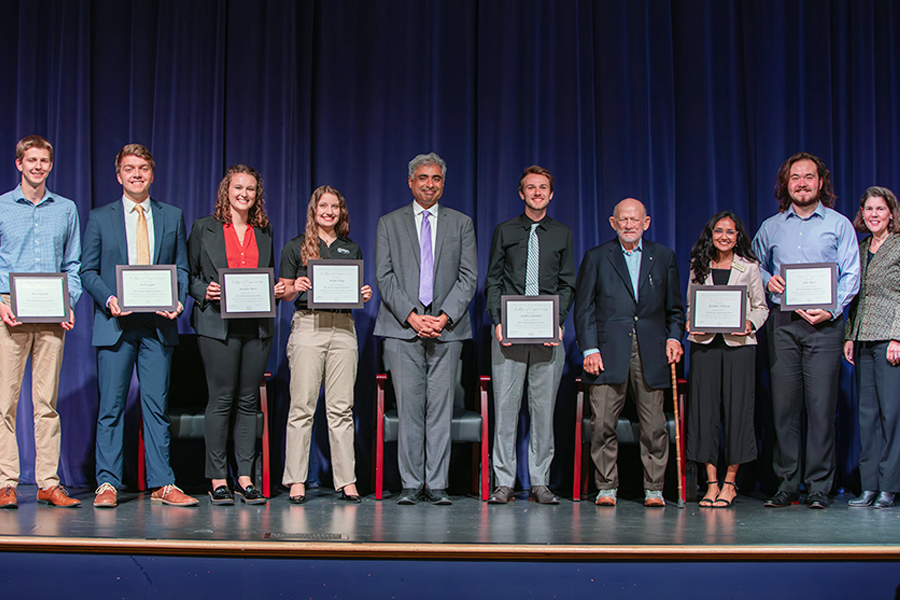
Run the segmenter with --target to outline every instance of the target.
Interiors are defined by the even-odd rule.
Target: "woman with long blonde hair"
[[[312,424],[321,387],[324,381],[326,410],[329,430],[334,488],[341,491],[341,500],[357,503],[361,500],[356,486],[353,419],[354,387],[357,372],[358,354],[355,326],[351,311],[346,309],[308,309],[307,294],[313,285],[306,273],[308,261],[312,259],[363,259],[358,245],[349,239],[349,217],[345,200],[338,190],[330,186],[321,186],[313,192],[308,206],[306,232],[291,240],[282,251],[279,282],[285,285],[284,301],[296,301],[287,350],[291,374],[290,388],[291,400],[287,426],[285,467],[282,483],[290,489],[290,503],[297,504],[305,503]],[[372,296],[372,288],[365,284],[361,289],[362,299],[367,302]]]

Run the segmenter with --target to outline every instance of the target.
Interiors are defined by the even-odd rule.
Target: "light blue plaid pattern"
[[[48,191],[37,205],[25,199],[20,185],[0,197],[0,293],[9,294],[9,273],[23,272],[28,273],[51,273],[66,272],[70,304],[74,307],[82,293],[80,274],[81,260],[81,245],[79,220],[77,208],[73,201]]]

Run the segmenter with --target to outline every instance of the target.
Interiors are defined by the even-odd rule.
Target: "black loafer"
[[[267,498],[256,488],[251,484],[243,488],[238,483],[234,493],[241,498],[244,503],[252,505],[266,504]]]
[[[359,495],[355,495],[347,494],[342,488],[341,490],[340,500],[348,502],[357,504],[361,503],[361,499]]]
[[[874,502],[874,507],[878,509],[894,507],[895,493],[882,491]]]
[[[853,507],[867,507],[872,506],[879,494],[877,491],[872,491],[868,490],[862,492],[859,497],[848,502],[848,506]]]
[[[822,492],[813,492],[808,496],[807,501],[808,507],[811,509],[825,509],[829,507],[829,503],[828,498],[826,494]]]
[[[410,488],[403,488],[398,498],[396,503],[399,505],[414,505],[418,503],[419,499],[420,492],[418,489]]]
[[[799,494],[779,491],[776,495],[768,499],[765,503],[764,507],[770,507],[781,508],[799,504]]]
[[[226,486],[222,485],[208,492],[212,505],[220,506],[227,505],[234,505],[234,497],[230,489]]]
[[[425,495],[427,499],[431,504],[443,506],[452,505],[452,500],[445,490],[441,489],[432,490],[427,488],[425,491]]]

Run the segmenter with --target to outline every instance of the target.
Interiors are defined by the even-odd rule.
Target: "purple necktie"
[[[420,267],[419,300],[426,307],[432,303],[433,299],[433,274],[434,270],[432,240],[432,231],[429,219],[430,214],[427,210],[422,212],[423,218],[420,239]]]

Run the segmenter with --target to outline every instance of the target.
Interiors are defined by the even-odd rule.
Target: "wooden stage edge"
[[[301,542],[267,541],[248,542],[234,541],[146,540],[106,538],[56,538],[21,536],[1,536],[0,551],[21,552],[51,552],[93,554],[120,554],[215,557],[376,559],[381,560],[486,560],[509,561],[668,561],[691,562],[752,561],[900,561],[900,545],[762,546],[711,545],[706,546],[666,545],[603,546],[577,545],[428,544]]]

